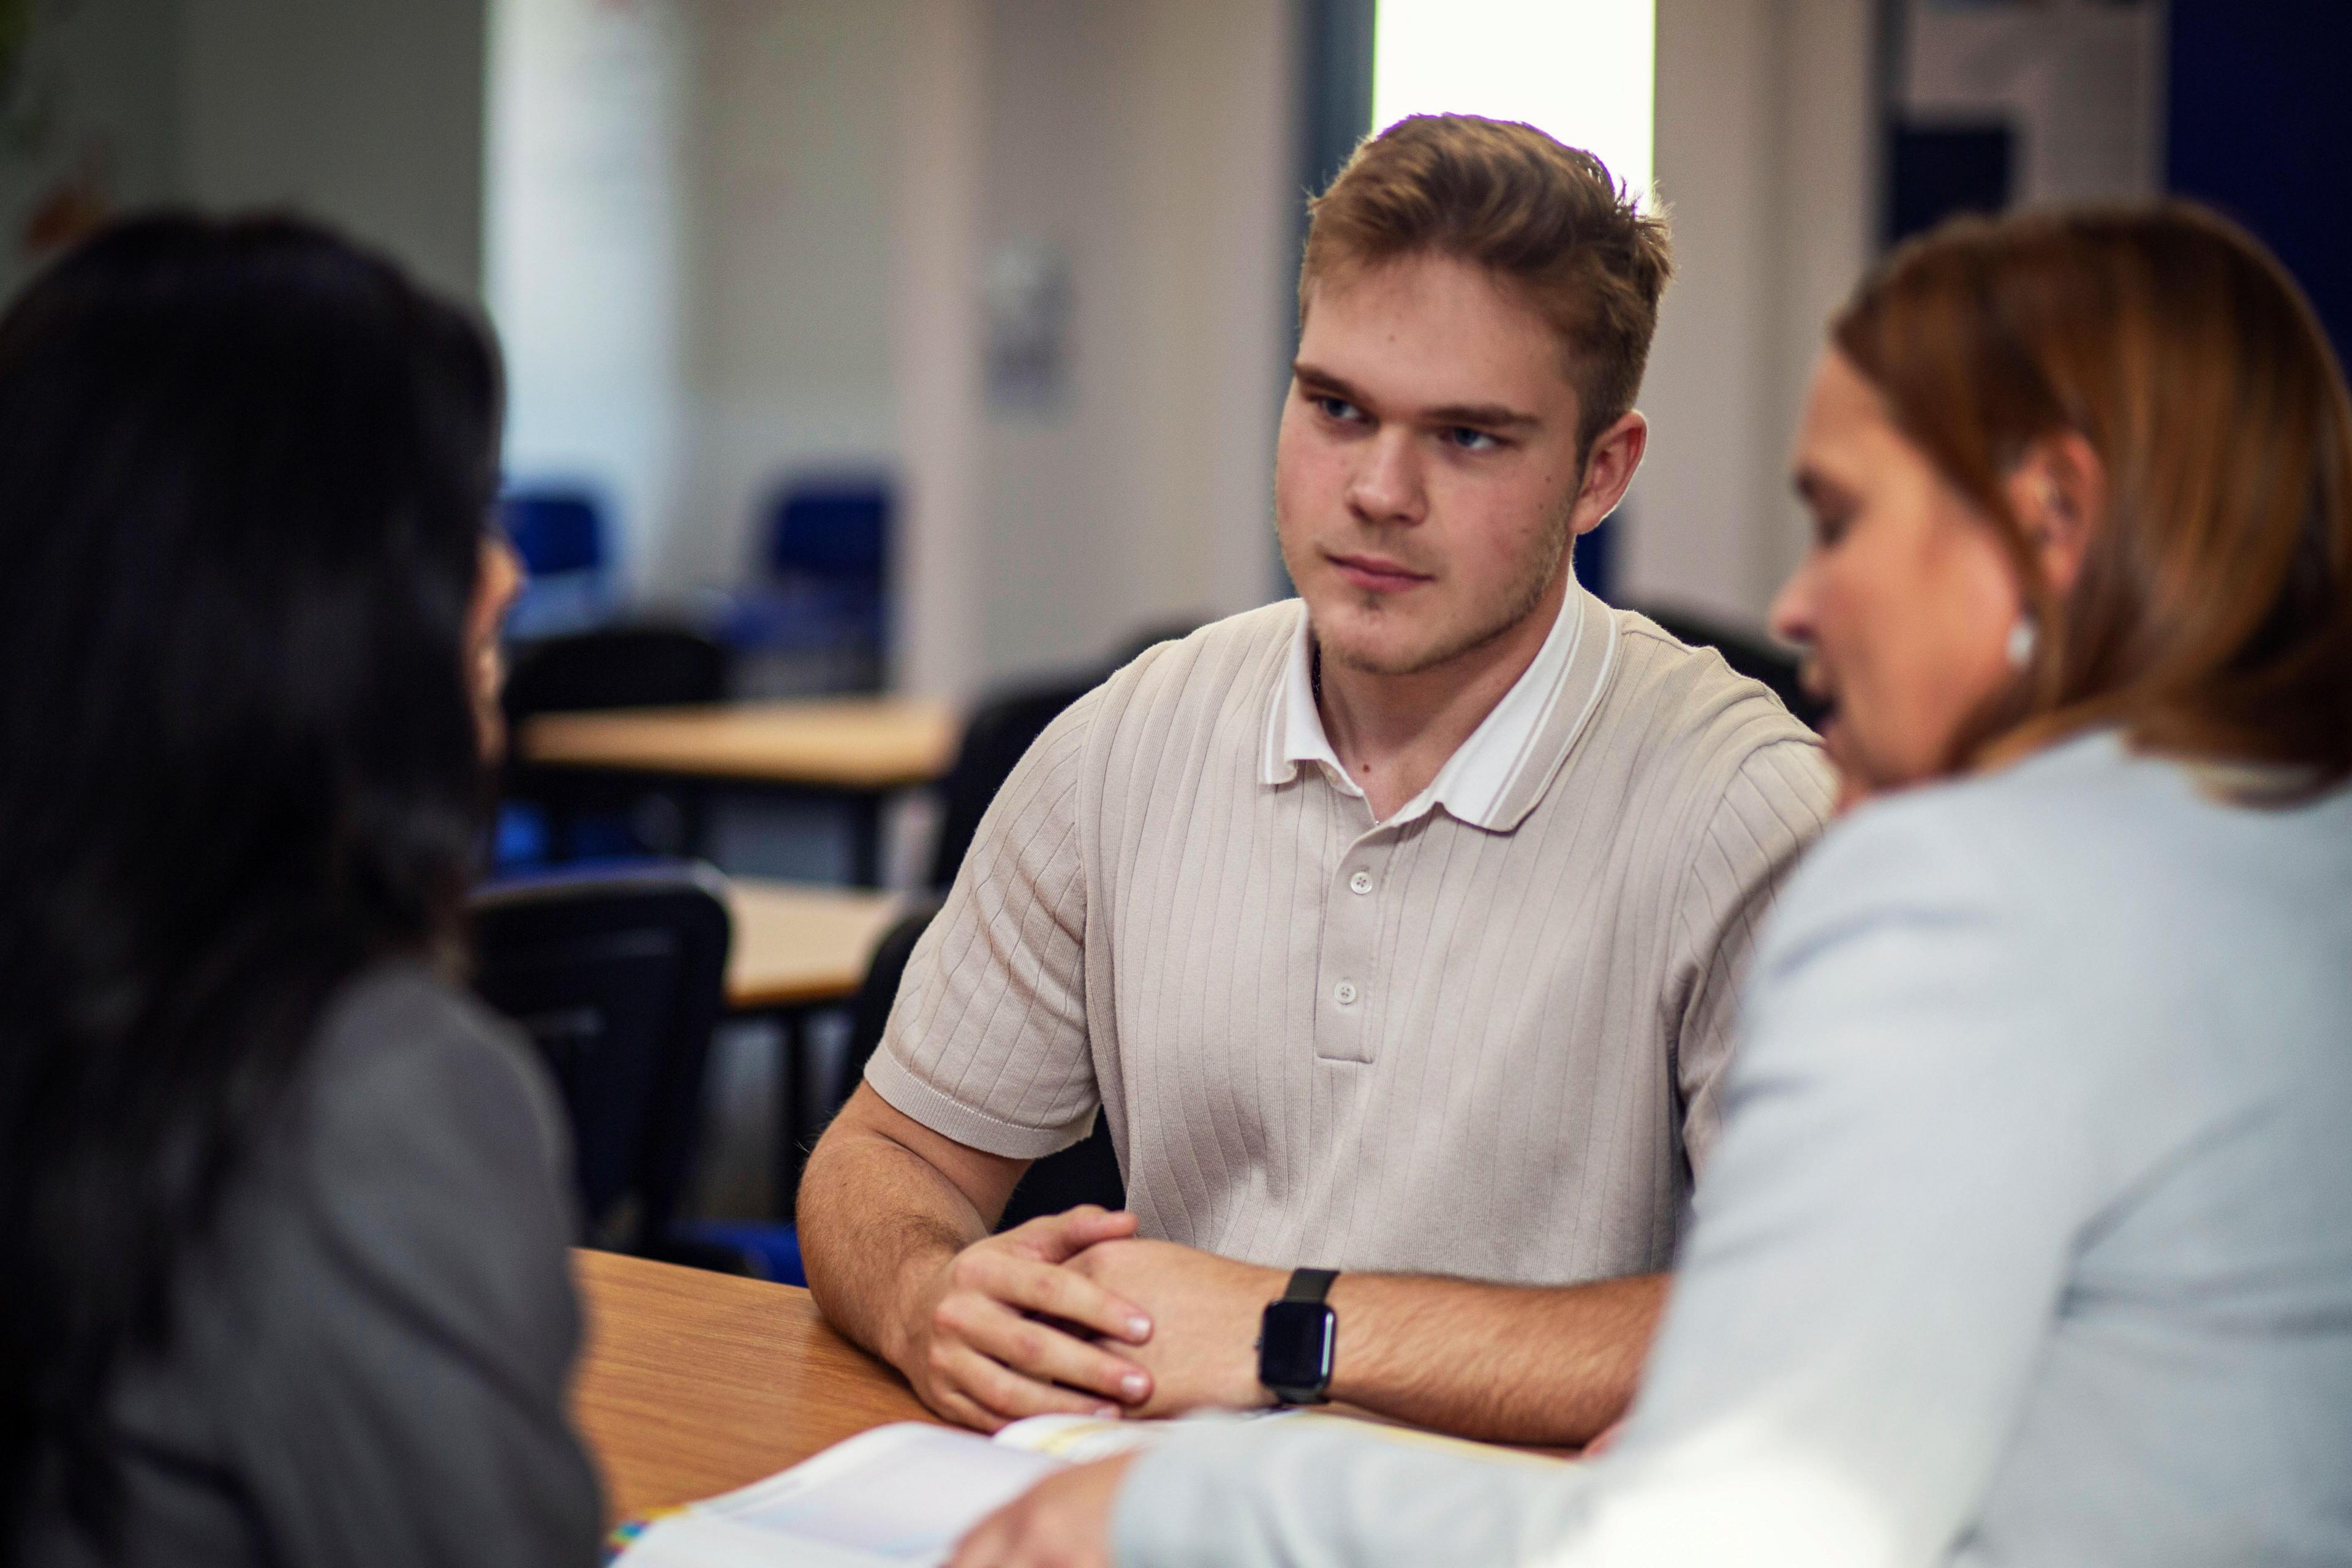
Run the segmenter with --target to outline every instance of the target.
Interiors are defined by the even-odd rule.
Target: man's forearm
[[[1670,1276],[1661,1274],[1555,1288],[1490,1285],[1440,1278],[1342,1273],[1329,1294],[1339,1322],[1331,1398],[1420,1426],[1488,1440],[1563,1446],[1582,1445],[1619,1418],[1629,1405],[1662,1310]]]
[[[960,1250],[989,1234],[989,1226],[967,1196],[930,1164],[908,1149],[879,1135],[862,1132],[822,1140],[805,1169],[796,1212],[809,1286],[827,1321],[863,1347],[903,1368],[910,1301],[920,1281],[945,1266]]]

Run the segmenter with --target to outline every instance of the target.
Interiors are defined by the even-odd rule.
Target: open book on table
[[[862,1433],[765,1480],[616,1531],[620,1568],[914,1568],[942,1563],[964,1531],[1053,1470],[1148,1446],[1171,1424],[1046,1415],[1014,1423],[990,1437],[940,1426],[901,1422]]]
[[[1013,1423],[990,1437],[945,1426],[907,1422],[874,1428],[753,1485],[623,1527],[615,1535],[619,1568],[927,1568],[943,1563],[958,1540],[982,1519],[1059,1468],[1147,1447],[1181,1425],[1276,1419],[1307,1422],[1345,1419],[1356,1429],[1400,1442],[1539,1464],[1556,1462],[1523,1450],[1497,1448],[1404,1428],[1307,1412],[1270,1411],[1245,1415],[1226,1413],[1171,1422],[1045,1415]]]

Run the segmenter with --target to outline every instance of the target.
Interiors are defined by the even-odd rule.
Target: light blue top
[[[2352,1563],[2352,791],[2284,811],[2222,805],[2183,766],[2135,757],[2105,734],[2075,741],[1998,773],[1869,805],[1832,830],[1793,879],[1757,953],[1720,1142],[1697,1195],[1698,1218],[1632,1422],[1609,1457],[1563,1472],[1432,1453],[1369,1436],[1263,1426],[1189,1433],[1138,1465],[1116,1516],[1120,1564],[1389,1563],[2047,1564],[2053,1567]]]

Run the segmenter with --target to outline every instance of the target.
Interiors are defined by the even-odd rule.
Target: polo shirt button
[[[1370,894],[1373,886],[1373,879],[1368,871],[1359,869],[1349,879],[1349,885],[1351,891],[1358,895]]]
[[[1357,1000],[1358,989],[1354,983],[1342,980],[1335,985],[1333,994],[1335,1002],[1342,1007],[1350,1005]]]

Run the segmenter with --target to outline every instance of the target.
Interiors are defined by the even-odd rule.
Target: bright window
[[[1654,0],[1379,0],[1375,35],[1374,125],[1381,128],[1412,113],[1464,112],[1530,122],[1568,144],[1590,151],[1646,203],[1653,174],[1654,51]]]

